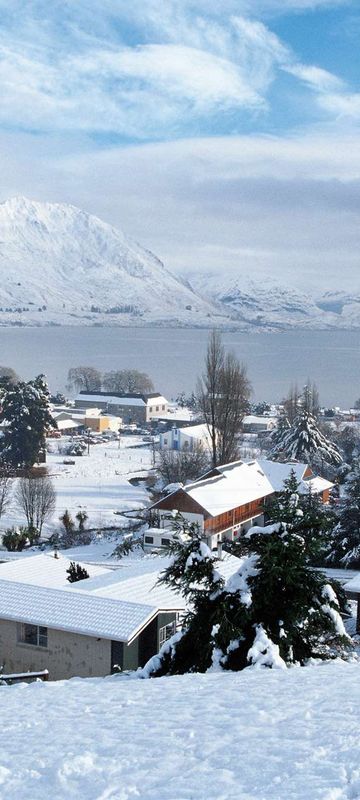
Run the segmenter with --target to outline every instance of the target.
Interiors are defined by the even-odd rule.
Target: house
[[[160,528],[169,527],[174,511],[178,512],[190,523],[197,523],[209,547],[214,548],[218,541],[226,539],[233,541],[254,525],[263,525],[266,500],[282,490],[285,479],[294,471],[300,485],[299,490],[304,493],[310,490],[321,496],[323,501],[327,503],[332,483],[314,475],[308,465],[293,463],[282,464],[264,460],[247,462],[239,461],[214,468],[199,480],[184,487],[180,487],[149,507],[157,513]]]
[[[71,560],[60,554],[43,553],[0,564],[0,662],[6,673],[39,672],[48,669],[51,681],[75,677],[105,676],[119,670],[135,669],[145,664],[175,631],[179,618],[186,608],[186,600],[167,586],[157,583],[160,574],[170,562],[168,558],[125,560],[116,568],[81,563],[90,577],[69,585],[65,574]],[[224,552],[217,568],[225,579],[235,572],[241,562],[233,556]]]
[[[242,428],[244,433],[258,433],[267,432],[269,433],[274,430],[277,426],[278,422],[278,417],[262,416],[252,415],[248,415],[243,418],[242,423]]]
[[[199,424],[185,427],[178,427],[174,426],[171,430],[161,433],[159,439],[159,445],[161,450],[167,449],[192,452],[197,447],[201,445],[205,450],[209,451],[211,446],[208,428],[206,424]]]
[[[140,394],[125,394],[110,392],[89,392],[81,391],[75,400],[75,408],[84,408],[96,406],[107,413],[121,417],[125,424],[135,423],[141,425],[148,423],[161,417],[167,416],[168,408],[168,402],[163,396],[158,393]]]

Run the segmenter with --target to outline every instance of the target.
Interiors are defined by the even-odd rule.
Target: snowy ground
[[[129,681],[119,677],[6,687],[0,687],[2,718],[2,743],[0,753],[0,795],[8,800],[109,800],[296,800],[355,800],[360,797],[360,669],[358,665],[338,662],[315,667],[276,671],[251,669],[235,674],[192,675],[145,681]]]
[[[149,501],[149,496],[142,486],[134,486],[129,483],[129,478],[136,476],[146,476],[152,465],[152,454],[149,446],[144,446],[140,437],[134,436],[122,436],[120,450],[117,441],[111,441],[90,446],[90,454],[79,457],[68,457],[55,452],[47,455],[47,465],[49,473],[53,479],[57,497],[57,506],[52,522],[44,527],[44,532],[50,533],[59,528],[59,518],[67,508],[74,518],[79,510],[86,510],[88,516],[87,527],[100,528],[123,525],[124,519],[116,513],[145,507]],[[1,529],[3,530],[12,525],[25,524],[25,517],[16,507],[14,500],[7,512],[1,519]],[[74,465],[63,464],[67,458],[75,461]],[[50,446],[57,448],[58,444],[55,440]],[[65,442],[64,438],[60,440],[61,445]]]

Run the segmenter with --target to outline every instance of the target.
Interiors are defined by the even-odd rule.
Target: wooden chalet
[[[210,548],[215,548],[218,542],[227,539],[232,541],[254,525],[263,525],[266,500],[282,489],[284,481],[293,469],[302,493],[310,491],[321,496],[323,502],[328,502],[329,492],[333,484],[321,478],[315,477],[308,465],[295,463],[282,464],[264,460],[248,462],[237,461],[211,470],[199,480],[182,488],[177,489],[151,506],[151,510],[157,512],[160,528],[169,527],[169,522],[177,511],[188,521],[197,523]]]

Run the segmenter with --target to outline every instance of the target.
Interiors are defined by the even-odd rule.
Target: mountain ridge
[[[276,283],[271,279],[256,281],[242,275],[185,272],[181,275],[172,273],[159,258],[120,230],[71,204],[42,202],[17,196],[0,203],[0,326],[89,325],[102,326],[218,327],[242,330],[339,329],[356,329],[360,327],[360,292],[326,291],[320,296]]]

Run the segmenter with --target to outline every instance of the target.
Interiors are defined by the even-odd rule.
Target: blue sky
[[[0,180],[2,200],[13,194],[25,194],[43,200],[73,202],[123,229],[154,250],[172,269],[228,271],[240,276],[269,277],[298,285],[340,288],[360,287],[358,218],[360,189],[358,130],[360,118],[360,7],[356,0],[131,0],[0,0]]]

